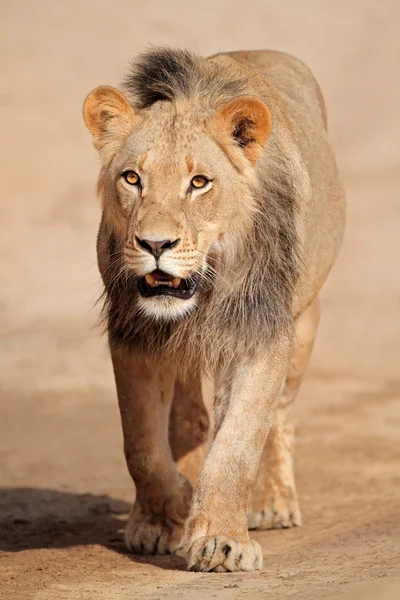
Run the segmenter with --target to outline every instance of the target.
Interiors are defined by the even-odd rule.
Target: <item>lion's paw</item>
[[[223,572],[246,571],[258,570],[262,568],[263,560],[261,548],[259,544],[253,540],[243,544],[222,536],[211,536],[198,539],[190,546],[186,555],[189,569],[194,571],[211,572]]]
[[[250,507],[247,517],[248,527],[249,530],[259,529],[263,530],[268,529],[275,529],[288,528],[302,525],[302,519],[297,497],[285,498],[277,496],[272,499],[270,505],[263,506],[259,508]]]
[[[125,534],[125,540],[128,550],[136,554],[171,554],[178,548],[182,535],[182,527],[174,527],[173,529],[165,523],[151,520],[144,520],[139,522],[128,522]]]

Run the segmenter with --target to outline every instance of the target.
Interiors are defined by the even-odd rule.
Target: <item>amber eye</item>
[[[198,176],[193,177],[191,181],[191,184],[194,188],[199,189],[204,187],[208,184],[210,180],[204,176],[200,175],[196,175]]]
[[[139,184],[140,182],[140,178],[138,174],[132,170],[128,170],[123,173],[122,172],[122,176],[129,185],[135,186]]]

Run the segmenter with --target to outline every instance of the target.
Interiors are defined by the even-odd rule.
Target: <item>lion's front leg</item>
[[[173,552],[179,544],[182,534],[183,526],[189,511],[192,492],[191,485],[177,470],[172,457],[168,436],[168,425],[175,379],[174,373],[161,370],[143,357],[120,348],[111,348],[124,436],[124,450],[128,468],[136,487],[136,500],[129,517],[125,537],[128,548],[133,552],[145,554]]]
[[[295,323],[295,333],[289,369],[283,393],[276,413],[275,420],[261,458],[259,470],[253,490],[249,509],[248,520],[249,529],[266,529],[299,526],[302,522],[296,489],[293,465],[294,439],[294,426],[288,422],[288,416],[292,405],[298,392],[311,355],[319,319],[319,301],[317,297],[297,319]]]
[[[177,379],[175,387],[170,417],[169,430],[169,437],[172,454],[178,469],[191,483],[195,489],[207,452],[208,446],[209,416],[203,400],[202,384],[200,374],[195,374],[182,380]]]
[[[217,379],[216,392],[217,405],[215,418],[217,433],[201,474],[190,515],[186,524],[181,553],[186,555],[189,568],[202,571],[235,571],[260,569],[262,565],[262,555],[260,545],[249,539],[247,528],[247,515],[250,493],[257,473],[260,457],[273,420],[274,411],[279,401],[288,367],[291,343],[285,337],[263,352],[254,360],[240,363]]]

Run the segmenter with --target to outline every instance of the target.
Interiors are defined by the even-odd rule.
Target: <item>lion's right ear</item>
[[[108,86],[100,86],[93,90],[87,97],[84,103],[83,112],[84,120],[86,125],[93,136],[93,141],[97,150],[101,151],[106,144],[120,140],[129,135],[133,128],[135,112],[125,96],[115,88]]]

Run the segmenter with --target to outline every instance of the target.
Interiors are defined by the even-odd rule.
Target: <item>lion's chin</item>
[[[148,297],[139,296],[137,300],[140,309],[143,315],[147,316],[160,321],[178,321],[187,317],[194,309],[196,305],[196,293],[192,297],[183,300],[173,296],[167,295],[160,295]]]

